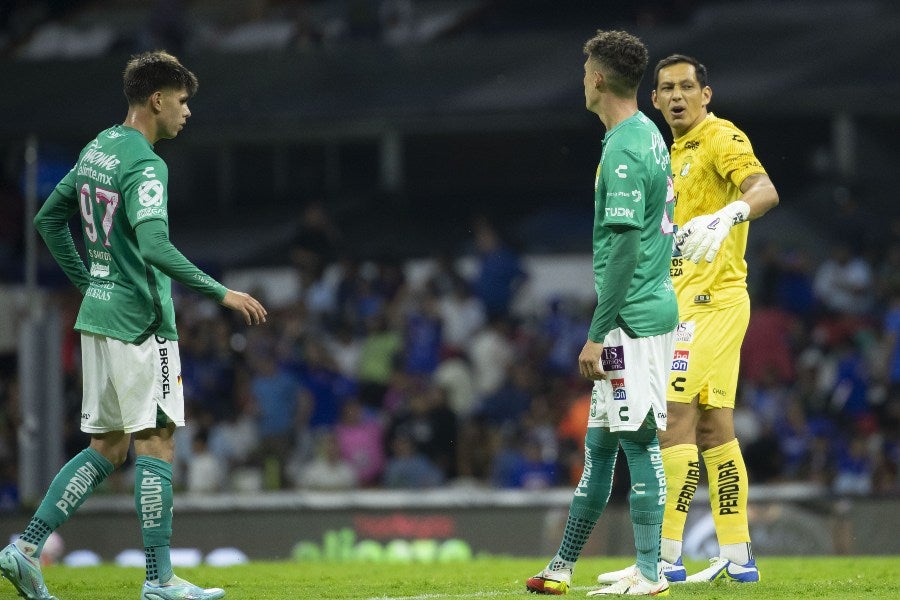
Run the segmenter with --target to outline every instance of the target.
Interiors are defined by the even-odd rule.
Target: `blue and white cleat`
[[[760,581],[760,574],[754,559],[743,565],[733,562],[723,557],[710,558],[710,566],[686,578],[686,583],[691,583],[721,581],[732,581],[742,583],[754,583]]]
[[[686,570],[680,555],[674,563],[670,563],[664,560],[659,560],[659,567],[662,574],[670,583],[683,583],[686,579]],[[597,578],[598,583],[602,585],[609,585],[615,583],[628,576],[633,572],[635,565],[632,565],[624,569],[600,574]]]
[[[166,584],[158,585],[153,585],[145,581],[142,590],[140,600],[214,600],[222,598],[226,595],[223,589],[215,588],[203,589],[177,576],[173,576]]]
[[[39,559],[30,557],[22,553],[15,544],[11,543],[0,552],[0,574],[9,580],[16,589],[19,595],[27,600],[59,600],[54,596],[50,595],[42,576]]]

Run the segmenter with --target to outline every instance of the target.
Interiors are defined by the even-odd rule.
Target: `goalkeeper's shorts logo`
[[[690,350],[676,350],[673,356],[673,360],[671,370],[683,372],[687,371],[689,362],[690,354]]]

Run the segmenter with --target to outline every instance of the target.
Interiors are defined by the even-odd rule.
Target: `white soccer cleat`
[[[724,557],[718,557],[710,559],[710,566],[686,578],[686,583],[710,582],[719,580],[726,581],[732,581],[742,583],[754,583],[760,581],[760,575],[754,559],[743,565],[735,563]]]
[[[686,571],[680,556],[674,563],[670,563],[664,560],[659,560],[659,567],[664,577],[671,583],[680,583],[686,581]],[[612,572],[602,573],[597,577],[598,583],[602,585],[609,585],[615,583],[631,574],[637,565],[632,565],[627,568]]]
[[[217,600],[225,596],[224,590],[216,588],[203,589],[177,576],[173,576],[166,584],[158,585],[153,585],[145,581],[140,595],[141,600]]]
[[[664,596],[669,595],[669,582],[660,572],[658,581],[654,582],[647,579],[637,568],[633,567],[628,575],[609,586],[588,592],[587,596],[616,595],[631,595]]]
[[[0,574],[11,582],[21,597],[27,600],[58,600],[55,596],[50,595],[42,576],[39,559],[28,556],[22,553],[14,543],[11,543],[0,551]]]

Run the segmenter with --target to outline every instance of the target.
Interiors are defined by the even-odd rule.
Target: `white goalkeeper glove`
[[[729,232],[732,226],[749,219],[750,206],[744,200],[736,200],[713,214],[701,215],[690,220],[677,233],[675,242],[683,257],[695,263],[699,263],[700,259],[704,257],[706,261],[711,263]]]

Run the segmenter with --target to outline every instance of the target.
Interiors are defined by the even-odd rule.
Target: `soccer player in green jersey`
[[[637,107],[636,91],[648,63],[648,52],[641,40],[623,31],[600,31],[585,43],[584,88],[587,109],[598,115],[606,130],[595,182],[593,245],[594,277],[598,300],[586,342],[578,358],[581,375],[594,382],[585,443],[584,474],[574,492],[561,545],[547,567],[526,582],[528,591],[547,594],[565,594],[569,589],[574,566],[609,497],[617,453],[621,445],[625,453],[631,478],[630,509],[637,556],[636,567],[611,586],[592,591],[589,595],[623,594],[634,595],[668,595],[668,582],[657,569],[666,485],[656,428],[665,429],[667,416],[665,392],[678,320],[677,303],[668,271],[672,248],[672,189],[669,153],[658,129]]]
[[[72,170],[60,181],[33,221],[59,265],[84,295],[74,328],[81,333],[83,373],[82,430],[91,435],[90,445],[61,468],[21,537],[0,552],[0,571],[27,600],[51,599],[40,570],[39,556],[49,534],[67,521],[106,477],[125,461],[133,437],[135,450],[135,500],[146,557],[146,577],[141,594],[142,600],[212,599],[224,597],[223,589],[202,589],[173,574],[169,552],[173,505],[172,468],[175,428],[185,423],[171,278],[241,314],[249,325],[266,322],[265,308],[249,294],[229,290],[187,260],[170,242],[168,234],[168,165],[153,151],[157,140],[175,138],[191,114],[187,102],[197,90],[197,78],[173,56],[164,52],[151,52],[132,57],[124,71],[124,91],[129,105],[125,123],[104,130],[85,146]],[[86,249],[87,268],[78,252],[68,228],[68,220],[78,212]]]

